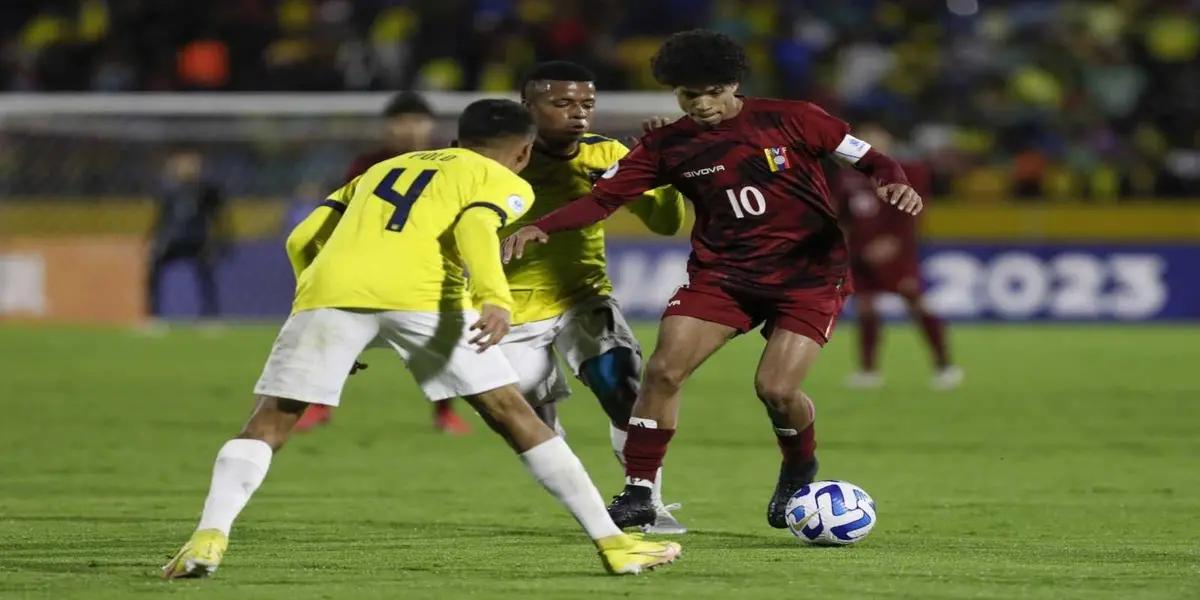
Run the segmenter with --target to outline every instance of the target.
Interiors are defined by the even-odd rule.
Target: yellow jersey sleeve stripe
[[[500,229],[507,225],[507,216],[506,212],[496,205],[488,202],[474,202],[465,206],[463,210],[464,212],[469,209],[478,207],[487,208],[495,212],[500,218]]]
[[[335,210],[340,213],[344,214],[347,207],[347,205],[337,201],[333,200],[325,200],[318,206],[323,206],[331,208]]]

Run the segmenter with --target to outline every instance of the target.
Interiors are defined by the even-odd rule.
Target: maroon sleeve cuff
[[[855,163],[854,168],[873,178],[879,186],[894,184],[909,184],[906,174],[900,164],[890,157],[871,148],[866,154]]]

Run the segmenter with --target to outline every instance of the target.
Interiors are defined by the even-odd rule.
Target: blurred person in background
[[[374,164],[401,154],[414,151],[431,149],[435,121],[434,113],[426,100],[420,94],[413,92],[400,92],[391,98],[383,111],[384,123],[384,138],[381,146],[356,156],[345,173],[344,180],[348,182],[361,174]]]
[[[198,312],[202,318],[213,318],[219,314],[218,294],[215,273],[217,259],[227,245],[229,230],[223,195],[217,187],[203,178],[204,157],[197,149],[181,147],[170,154],[165,163],[163,186],[158,198],[157,211],[152,237],[147,283],[147,304],[150,316],[161,317],[161,280],[165,267],[174,261],[187,260],[193,264],[200,303]]]
[[[349,182],[377,163],[405,153],[432,148],[432,136],[435,124],[433,112],[426,100],[419,94],[412,92],[400,92],[391,99],[383,111],[385,131],[383,146],[359,155],[353,160],[344,177],[344,182]],[[433,425],[436,430],[454,435],[470,434],[470,425],[453,410],[452,400],[442,400],[433,403]],[[296,424],[296,431],[306,431],[330,421],[332,417],[332,407],[312,404]]]
[[[934,389],[947,390],[957,387],[963,379],[963,370],[951,363],[943,322],[928,309],[923,297],[918,259],[916,220],[910,215],[877,200],[874,183],[866,176],[851,169],[838,169],[830,180],[848,237],[851,261],[851,272],[859,323],[859,370],[848,378],[847,385],[861,390],[882,387],[883,378],[878,369],[877,355],[883,324],[876,304],[880,293],[894,293],[902,298],[914,323],[918,325],[932,353],[935,370],[931,385]],[[856,129],[859,137],[881,152],[890,153],[894,138],[878,123],[865,122]],[[928,168],[920,164],[902,163],[909,180],[918,194],[929,194],[930,176]]]

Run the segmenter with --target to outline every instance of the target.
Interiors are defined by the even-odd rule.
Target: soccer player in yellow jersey
[[[555,403],[571,394],[569,384],[555,357],[555,350],[597,398],[610,419],[610,437],[615,455],[622,462],[627,427],[641,376],[641,348],[612,295],[613,287],[606,271],[604,231],[600,223],[587,228],[554,236],[546,245],[527,246],[524,255],[505,266],[514,299],[513,329],[500,346],[518,373],[522,392],[547,424],[558,428]],[[540,64],[527,73],[522,90],[522,100],[533,116],[538,132],[530,164],[520,173],[532,186],[539,202],[517,223],[509,223],[504,234],[589,192],[594,182],[630,150],[618,141],[588,132],[596,97],[593,73],[572,62],[555,61]],[[684,200],[673,188],[662,188],[629,205],[629,209],[656,233],[670,235],[679,231],[685,217]],[[676,520],[662,500],[660,473],[653,491],[657,520],[642,529],[654,533],[680,534],[687,530]]]
[[[535,131],[530,116],[518,103],[505,100],[481,100],[468,106],[459,120],[458,137],[462,147],[409,153],[380,162],[336,192],[288,237],[289,254],[300,273],[293,312],[281,329],[255,389],[257,404],[242,431],[219,450],[199,525],[189,541],[162,570],[165,578],[206,576],[216,570],[224,554],[233,522],[265,477],[274,453],[283,445],[308,404],[338,405],[343,384],[361,351],[376,344],[391,347],[402,357],[429,400],[463,396],[518,454],[536,480],[565,505],[596,544],[604,567],[613,574],[633,573],[673,561],[681,549],[675,542],[648,542],[622,533],[609,518],[598,491],[567,444],[539,419],[515,387],[517,376],[495,344],[509,331],[512,298],[502,270],[497,230],[529,209],[534,199],[530,186],[515,174],[528,163]]]

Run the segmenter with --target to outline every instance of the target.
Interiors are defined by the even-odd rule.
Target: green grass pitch
[[[240,326],[216,333],[184,328],[154,339],[119,330],[9,327],[0,331],[0,598],[136,598],[170,594],[201,598],[637,597],[642,598],[1198,598],[1200,593],[1200,331],[1194,327],[979,326],[954,328],[951,336],[968,382],[954,394],[927,391],[927,359],[913,331],[903,326],[887,331],[885,390],[853,393],[840,386],[850,367],[854,330],[845,327],[818,364],[806,388],[817,401],[822,477],[847,479],[866,488],[877,501],[880,521],[870,538],[854,548],[801,548],[788,533],[767,528],[763,513],[779,461],[770,428],[752,392],[752,370],[763,342],[755,335],[737,340],[698,372],[685,391],[681,428],[667,457],[666,499],[684,502],[684,557],[671,567],[637,578],[608,578],[572,519],[531,481],[513,455],[472,416],[477,434],[458,440],[431,433],[425,404],[397,360],[380,350],[366,355],[373,368],[351,380],[332,426],[295,439],[276,458],[269,476],[236,525],[225,563],[212,580],[163,582],[157,570],[187,537],[198,516],[215,452],[248,415],[251,388],[276,329]],[[602,413],[584,390],[562,410],[570,441],[606,496],[619,490],[621,474],[610,454]]]

